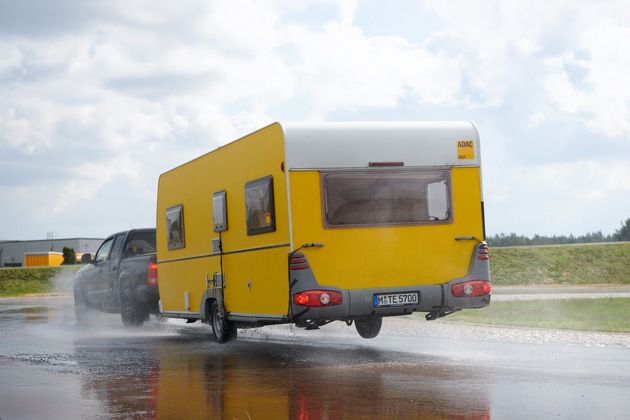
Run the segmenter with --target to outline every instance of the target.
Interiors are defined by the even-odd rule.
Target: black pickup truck
[[[158,303],[159,299],[157,270],[155,229],[137,229],[118,233],[106,238],[97,251],[93,260],[90,254],[84,254],[80,262],[87,265],[79,270],[74,279],[74,303],[76,320],[80,323],[85,322],[91,309],[114,313],[120,313],[124,326],[140,326],[148,319],[150,314],[159,314]]]

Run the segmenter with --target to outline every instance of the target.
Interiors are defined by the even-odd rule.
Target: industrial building
[[[0,267],[50,266],[55,265],[60,265],[63,260],[62,253],[64,247],[72,248],[75,252],[78,258],[85,253],[94,254],[103,241],[103,239],[97,238],[72,238],[70,239],[56,239],[34,240],[18,241],[20,240],[8,241],[4,241],[0,240]]]

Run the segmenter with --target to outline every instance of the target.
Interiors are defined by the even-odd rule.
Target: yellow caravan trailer
[[[235,338],[238,328],[287,323],[313,330],[334,320],[354,324],[361,337],[372,338],[380,332],[382,317],[426,312],[428,321],[465,308],[489,306],[491,293],[487,245],[484,241],[484,219],[478,130],[472,122],[393,122],[389,123],[342,123],[288,124],[274,123],[160,175],[157,208],[157,252],[159,276],[160,308],[165,316],[210,322],[216,341],[223,342]]]

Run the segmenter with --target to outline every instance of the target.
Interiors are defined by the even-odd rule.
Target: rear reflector
[[[483,244],[479,246],[478,251],[477,259],[480,260],[489,260],[489,253],[488,246],[487,244]]]
[[[342,303],[342,296],[340,292],[323,290],[310,290],[294,294],[293,297],[293,303],[296,305],[310,307],[318,307],[338,305]]]
[[[451,292],[454,297],[473,297],[489,295],[491,292],[491,286],[489,281],[483,280],[474,280],[465,282],[451,285]]]
[[[306,258],[304,254],[300,253],[296,253],[290,256],[290,270],[305,270],[309,268],[309,266]]]

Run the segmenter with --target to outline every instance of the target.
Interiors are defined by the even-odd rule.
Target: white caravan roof
[[[368,168],[370,162],[402,162],[405,167],[450,166],[480,166],[480,149],[478,132],[474,123],[466,121],[457,122],[367,122],[345,123],[281,123],[285,136],[286,165],[288,169]]]

